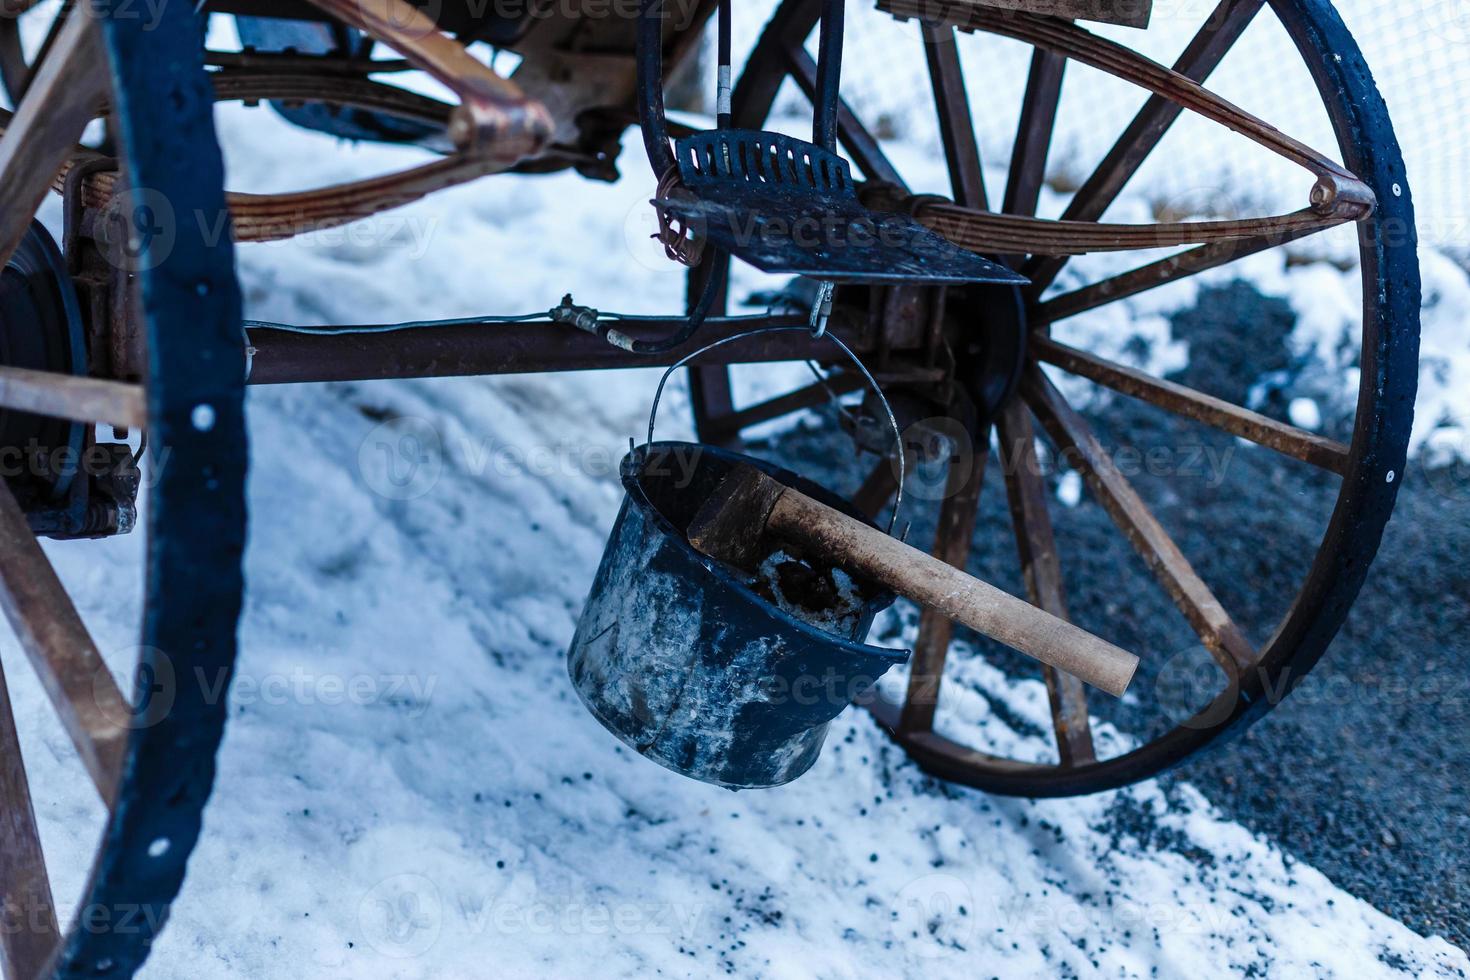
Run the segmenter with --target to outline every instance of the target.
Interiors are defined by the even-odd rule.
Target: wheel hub
[[[82,374],[85,366],[84,334],[79,306],[59,248],[41,223],[33,221],[0,275],[0,365],[65,374]],[[85,426],[63,420],[0,407],[0,471],[23,504],[52,505],[67,495],[75,480],[85,438]]]
[[[946,318],[954,324],[951,340],[956,356],[956,379],[974,402],[978,424],[982,429],[994,422],[1017,391],[1025,363],[1028,330],[1024,301],[1019,287],[1000,285],[978,285],[967,288]]]

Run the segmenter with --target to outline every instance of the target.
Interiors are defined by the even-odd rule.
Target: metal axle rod
[[[718,338],[762,327],[806,326],[805,316],[709,318],[697,339],[663,353],[642,355],[621,351],[595,336],[564,324],[545,322],[460,324],[371,332],[331,332],[332,328],[310,332],[254,327],[247,331],[250,354],[248,384],[266,384],[487,375],[668,366],[695,349]],[[736,341],[716,348],[694,362],[703,365],[831,358],[831,344],[794,331]],[[617,327],[633,337],[660,337],[679,327],[683,318],[620,320]],[[866,348],[852,328],[835,324],[833,330],[857,352]]]

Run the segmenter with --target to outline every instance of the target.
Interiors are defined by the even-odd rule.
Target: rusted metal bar
[[[678,348],[658,355],[635,355],[616,348],[593,335],[562,324],[525,323],[437,326],[376,333],[302,333],[255,327],[248,331],[251,361],[248,383],[257,384],[486,375],[666,366],[713,340],[758,328],[807,326],[805,317],[710,318],[696,338]],[[831,343],[794,330],[727,343],[692,362],[697,365],[820,359],[831,357]],[[683,323],[683,319],[619,321],[619,329],[636,338],[664,336]],[[865,351],[858,333],[843,324],[832,329],[858,353]]]
[[[1031,349],[1037,359],[1173,413],[1198,421],[1288,456],[1339,474],[1345,473],[1350,461],[1350,446],[1298,428],[1179,384],[1151,376],[1143,372],[1062,344],[1042,335],[1034,335],[1031,341]]]
[[[469,54],[463,44],[440,31],[437,24],[426,14],[404,0],[309,0],[317,7],[389,46],[461,98],[461,105],[454,111],[448,134],[458,148],[471,156],[493,159],[508,167],[541,151],[555,129],[550,114],[541,103],[526,96],[518,87]]]

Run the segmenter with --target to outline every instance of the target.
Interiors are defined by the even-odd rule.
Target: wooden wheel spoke
[[[1233,104],[1183,74],[1151,60],[1126,47],[1068,22],[984,7],[964,5],[950,0],[882,0],[880,5],[894,15],[924,18],[934,22],[951,24],[963,30],[981,30],[1019,40],[1118,77],[1244,135],[1256,143],[1322,177],[1336,177],[1357,193],[1369,193],[1369,199],[1355,197],[1342,203],[1356,211],[1372,204],[1371,194],[1357,178],[1333,160]]]
[[[981,159],[953,28],[924,24],[921,30],[925,56],[936,106],[941,137],[945,151],[954,199],[964,206],[980,210],[989,210]]]
[[[902,177],[883,152],[878,140],[863,125],[846,101],[839,98],[837,128],[839,141],[852,157],[859,170],[870,179],[905,187]],[[791,77],[815,105],[817,87],[817,65],[798,40],[784,49]]]
[[[1180,104],[1155,94],[1148,99],[1108,153],[1075,193],[1061,217],[1065,220],[1091,221],[1099,218],[1162,139],[1182,111]],[[1173,65],[1173,71],[1196,82],[1204,82],[1230,50],[1264,4],[1264,0],[1222,0]],[[1031,293],[1039,296],[1055,278],[1065,262],[1065,257],[1036,258],[1023,271],[1032,280]]]
[[[1207,245],[1202,245],[1054,297],[1031,308],[1030,319],[1033,324],[1055,322],[1205,271],[1313,234],[1336,223],[1305,222],[1276,234],[1227,239]],[[1025,290],[1034,299],[1036,279]]]
[[[23,45],[18,21],[0,11],[0,77],[9,93],[21,92],[27,83],[30,69]]]
[[[1165,410],[1212,426],[1228,433],[1338,474],[1344,474],[1350,459],[1350,446],[1276,420],[1180,384],[1151,376],[1135,369],[1059,343],[1039,333],[1031,338],[1031,348],[1038,359]]]
[[[15,20],[39,4],[42,0],[0,0],[0,19]]]
[[[883,456],[852,496],[852,503],[861,512],[876,521],[896,492],[898,484],[898,469],[891,456]],[[917,458],[915,451],[907,445],[904,450],[904,472],[912,472]]]
[[[21,508],[7,486],[0,481],[0,606],[10,623],[103,800],[111,804],[128,738],[127,720],[133,715],[50,563],[30,529]]]
[[[824,403],[834,396],[857,390],[866,383],[859,374],[843,373],[733,412],[712,421],[717,439],[721,434],[734,434],[746,428]]]
[[[1029,73],[1001,211],[1014,215],[1034,215],[1038,204],[1058,108],[1066,60],[1051,52],[1038,49],[1034,53]]]
[[[0,266],[4,265],[15,250],[57,174],[67,162],[88,123],[93,119],[105,87],[103,56],[96,39],[96,25],[90,16],[67,17],[47,58],[38,64],[30,77],[27,91],[0,140],[0,200],[6,203],[0,211]]]
[[[977,435],[974,452],[953,459],[946,479],[945,496],[938,518],[932,555],[954,567],[964,569],[971,551],[988,451],[987,431]],[[910,670],[909,685],[899,722],[899,730],[906,733],[932,730],[944,666],[954,629],[953,621],[941,612],[927,607],[922,610]]]
[[[59,940],[59,930],[45,861],[37,829],[31,795],[3,669],[0,669],[0,809],[4,812],[0,822],[0,948],[6,977],[39,977]]]
[[[739,442],[735,431],[723,423],[724,419],[734,412],[729,368],[725,366],[703,366],[691,365],[688,369],[690,396],[693,408],[696,433],[700,441],[715,445],[733,445]]]
[[[52,20],[47,32],[34,58],[27,58],[21,37],[19,18],[26,11],[17,0],[5,0],[0,16],[4,23],[0,25],[0,63],[3,63],[6,88],[14,103],[18,103],[24,96],[30,85],[34,65],[42,62],[54,46],[62,27],[72,12],[73,6],[72,0],[65,0],[57,14]],[[34,4],[26,3],[26,8]]]
[[[1035,435],[1024,404],[1013,398],[999,419],[999,447],[1014,531],[1028,596],[1034,605],[1061,619],[1069,619],[1061,577],[1061,570],[1035,448]],[[1044,672],[1061,766],[1082,765],[1095,760],[1085,688],[1076,676],[1044,664]]]
[[[145,428],[147,420],[146,402],[143,387],[135,384],[0,365],[0,407],[49,416],[86,424],[105,423],[117,428]]]
[[[849,371],[837,371],[808,385],[741,409],[733,409],[705,421],[702,434],[717,442],[725,438],[737,435],[744,429],[828,402],[842,395],[863,389],[867,383],[862,375]],[[915,368],[911,370],[875,373],[875,380],[881,385],[935,383],[943,378],[942,368]]]
[[[1210,652],[1232,678],[1238,678],[1255,663],[1255,653],[1246,638],[1126,478],[1111,461],[1091,429],[1035,364],[1030,367],[1023,383],[1023,393],[1062,455],[1083,475],[1092,491],[1176,604]]]
[[[32,62],[34,66],[44,62],[57,43],[67,22],[75,12],[75,0],[63,0],[62,6],[53,20]],[[23,99],[31,81],[31,75],[29,71],[23,78],[19,90],[14,93],[14,100],[17,104]]]

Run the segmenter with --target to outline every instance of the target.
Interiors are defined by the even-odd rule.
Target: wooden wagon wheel
[[[179,889],[213,779],[215,754],[223,729],[241,593],[244,534],[243,331],[229,235],[205,242],[204,231],[223,210],[223,171],[212,122],[212,94],[200,63],[198,22],[188,5],[168,5],[155,23],[77,15],[60,21],[0,139],[0,249],[8,262],[0,287],[0,427],[10,459],[17,440],[35,440],[45,457],[59,448],[92,445],[96,423],[145,433],[149,447],[147,508],[134,533],[147,534],[135,692],[120,690],[35,534],[82,538],[124,530],[133,521],[126,492],[108,499],[97,480],[127,478],[133,458],[112,448],[108,471],[77,470],[64,482],[19,471],[0,483],[0,604],[108,811],[83,894],[53,896],[33,812],[48,801],[31,792],[5,685],[0,686],[0,878],[5,918],[0,947],[5,977],[125,977],[141,964]],[[125,268],[146,351],[136,377],[117,377],[105,352],[68,340],[84,323],[68,270],[52,239],[31,219],[102,105],[108,105],[119,142],[121,181],[133,206],[118,212],[128,228]],[[97,548],[76,539],[58,548]],[[103,311],[87,310],[91,327]]]
[[[901,704],[878,698],[869,707],[921,767],[943,778],[1004,794],[1063,797],[1117,787],[1158,773],[1260,717],[1310,670],[1339,628],[1377,549],[1404,470],[1417,376],[1419,285],[1410,201],[1400,154],[1381,98],[1350,34],[1326,0],[1269,0],[1223,0],[1170,70],[1067,22],[958,3],[886,0],[884,10],[923,22],[911,56],[926,58],[954,200],[908,199],[922,220],[962,245],[1007,258],[1033,281],[1010,299],[949,294],[961,317],[989,337],[1018,335],[1029,349],[1018,386],[1005,383],[1005,356],[970,383],[971,400],[980,407],[974,445],[988,448],[990,423],[997,428],[1015,540],[1031,602],[1066,617],[1061,570],[1036,455],[1033,419],[1077,468],[1229,679],[1211,708],[1123,755],[1099,759],[1094,747],[1084,688],[1076,678],[1046,670],[1057,749],[1056,765],[1004,758],[938,735],[933,721],[953,624],[932,612],[921,616],[907,696]],[[1362,377],[1352,442],[1347,446],[1049,339],[1050,323],[1224,264],[1344,221],[1357,221],[1364,302],[1361,348]],[[1331,472],[1341,480],[1333,516],[1300,592],[1267,645],[1256,650],[1245,636],[1038,363],[1044,363]],[[1102,224],[1099,218],[1183,110],[1201,113],[1299,163],[1320,178],[1302,211],[1266,219],[1136,227]],[[1277,17],[1307,66],[1335,132],[1341,164],[1277,132],[1199,87],[1257,14]],[[1034,220],[1068,58],[1089,64],[1154,92],[1056,222]],[[964,78],[954,39],[955,29],[993,32],[1032,43],[1034,50],[1005,192],[987,199]],[[819,0],[787,0],[767,27],[734,94],[734,125],[759,128],[788,78],[811,97],[816,69],[804,45],[818,18]],[[818,386],[736,411],[726,368],[696,368],[691,377],[697,427],[708,440],[729,442],[742,428],[822,401]],[[969,556],[987,448],[968,467],[953,467],[937,523],[936,555],[962,566]],[[1189,243],[1195,247],[1088,286],[1043,297],[1070,253]],[[842,105],[839,138],[847,155],[889,205],[904,202],[904,181],[858,113]],[[859,492],[871,505],[892,492],[891,468],[884,462]],[[701,267],[693,273],[695,287],[713,270]]]

